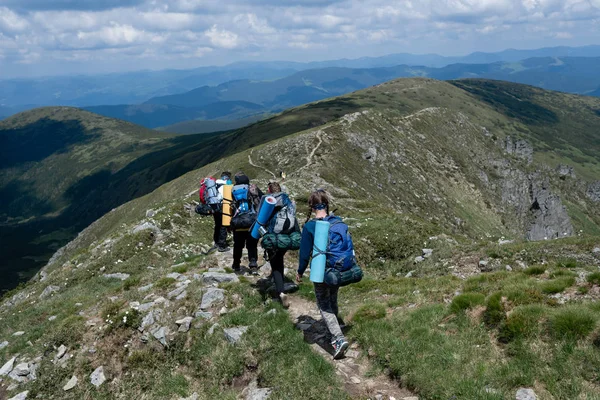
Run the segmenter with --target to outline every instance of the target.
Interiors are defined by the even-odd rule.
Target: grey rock
[[[8,346],[9,344],[9,342],[7,341],[3,341],[5,342],[1,342],[0,345],[0,350],[1,350]]]
[[[78,378],[74,375],[73,375],[63,388],[64,391],[68,391],[72,389],[76,386],[78,382]]]
[[[203,276],[202,280],[204,284],[215,284],[233,282],[239,282],[239,277],[235,274],[230,274],[215,272],[207,272],[201,275]]]
[[[514,270],[513,269],[510,265],[506,265],[505,267],[506,271],[510,272]]]
[[[181,300],[185,298],[186,298],[187,294],[187,290],[186,292],[185,290],[174,299],[176,300]]]
[[[531,204],[529,210],[529,220],[531,221],[526,234],[528,240],[542,240],[559,238],[571,236],[575,233],[565,206],[563,205],[559,196],[550,192],[549,183],[547,180],[540,181],[534,178],[529,188]]]
[[[54,293],[59,291],[61,287],[57,286],[49,285],[51,286],[46,287],[42,293],[40,294],[39,298],[42,299],[47,297]]]
[[[266,314],[267,315],[275,315],[277,314],[277,310],[273,308],[274,309],[269,310]]]
[[[156,213],[153,209],[150,209],[146,211],[146,217],[148,218],[152,218]]]
[[[424,258],[428,258],[432,256],[433,252],[433,249],[422,249],[423,255]]]
[[[91,384],[97,387],[101,386],[106,380],[106,378],[104,372],[103,366],[100,366],[94,370],[90,376],[90,378]]]
[[[154,313],[151,311],[143,318],[141,324],[139,328],[140,331],[143,331],[148,327],[152,326],[155,322]]]
[[[106,278],[113,279],[119,279],[123,281],[129,278],[130,276],[129,274],[123,273],[113,273],[111,274],[106,274],[102,275]]]
[[[149,222],[145,222],[138,225],[132,229],[132,233],[135,234],[141,232],[145,230],[150,230],[154,232],[155,234],[163,236],[162,235],[162,231],[155,225]]]
[[[198,393],[194,392],[190,397],[185,398],[181,398],[178,400],[198,400],[199,398],[199,397]]]
[[[600,202],[600,180],[589,185],[586,194],[587,197],[594,202]]]
[[[416,271],[409,271],[405,276],[405,278],[411,278],[415,272]]]
[[[537,396],[533,390],[531,389],[523,388],[519,388],[516,394],[516,400],[537,400]]]
[[[12,391],[16,390],[19,386],[19,383],[12,383],[12,384],[8,386],[7,391]]]
[[[203,296],[201,304],[199,309],[205,310],[209,308],[215,304],[223,301],[225,296],[224,295],[225,291],[223,289],[213,288],[209,288]]]
[[[50,316],[48,319],[48,321],[52,321],[56,320],[57,316]]]
[[[593,253],[597,254],[600,253],[600,247],[596,247],[592,250],[592,254]]]
[[[26,333],[23,331],[18,331],[14,333],[13,332],[13,336],[17,337],[22,336]]]
[[[178,331],[181,332],[188,332],[190,329],[191,323],[193,319],[192,317],[186,317],[182,319],[176,321],[176,324],[180,326],[179,327]]]
[[[138,288],[138,291],[141,292],[145,292],[149,290],[155,285],[151,284],[148,284],[150,285],[143,286]]]
[[[187,286],[185,285],[175,289],[167,294],[167,298],[171,299],[180,295],[186,290]]]
[[[206,320],[210,320],[213,316],[214,315],[210,312],[203,311],[199,310],[198,312],[197,310],[194,316],[197,318],[200,318]]]
[[[149,303],[145,303],[137,307],[137,310],[141,312],[145,312],[149,310],[156,305],[152,302]]]
[[[414,263],[419,263],[424,261],[425,259],[425,258],[421,256],[418,256],[414,258]]]
[[[168,328],[164,327],[160,327],[152,333],[155,338],[164,346],[166,347],[167,345],[166,336],[168,333]]]
[[[533,148],[531,144],[524,140],[507,136],[504,141],[504,149],[507,153],[523,159],[530,163],[533,161]]]
[[[13,357],[3,365],[0,369],[0,376],[6,376],[13,370],[14,362],[16,361],[16,357]]]
[[[236,327],[224,329],[224,334],[226,338],[230,343],[234,344],[238,342],[246,331],[248,330],[248,326],[238,326],[240,327]]]
[[[258,382],[254,379],[244,390],[242,393],[244,400],[264,400],[268,399],[272,391],[272,388],[258,388]]]
[[[556,171],[559,175],[563,176],[567,176],[573,178],[577,177],[576,176],[574,170],[575,169],[571,166],[561,164],[556,167]]]
[[[210,268],[209,267],[208,272],[224,273],[227,271],[223,268]]]
[[[176,272],[173,272],[166,275],[167,278],[171,278],[177,280],[184,275],[181,274]]]
[[[12,372],[13,373],[18,376],[19,376],[23,377],[29,375],[30,372],[29,365],[26,361],[25,363],[21,363],[15,366]]]
[[[66,346],[62,345],[58,348],[58,350],[56,355],[56,359],[60,359],[61,358],[66,354],[67,348]]]
[[[9,400],[26,400],[28,396],[29,392],[30,391],[25,391],[23,392],[22,392],[13,397],[8,399]]]
[[[514,240],[507,240],[499,239],[498,242],[499,245],[504,245],[514,243]]]

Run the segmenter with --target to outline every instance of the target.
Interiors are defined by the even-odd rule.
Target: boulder
[[[12,372],[10,372],[18,376],[24,377],[28,375],[29,375],[30,371],[29,365],[26,361],[25,363],[21,363],[15,366]]]
[[[56,355],[56,359],[60,359],[66,354],[67,348],[66,346],[62,345],[61,345],[58,350]]]
[[[248,330],[248,326],[238,326],[240,327],[236,327],[224,329],[224,333],[227,340],[232,344],[234,344],[238,342],[246,331]]]
[[[90,376],[90,378],[91,384],[97,387],[101,386],[106,380],[106,378],[104,374],[103,366],[100,366],[94,370]]]
[[[166,275],[166,278],[170,278],[172,279],[179,280],[179,278],[183,276],[184,278],[186,277],[181,274],[176,272],[173,272]]]
[[[9,344],[9,342],[7,341],[3,341],[5,342],[1,342],[0,345],[0,350],[1,350],[8,346]]]
[[[78,382],[78,378],[75,375],[71,377],[71,378],[66,384],[63,388],[64,391],[68,391],[72,389],[76,386]]]
[[[151,284],[148,284],[150,285],[143,286],[138,288],[138,291],[141,292],[145,292],[149,290],[155,285]]]
[[[199,318],[206,320],[210,320],[212,318],[213,314],[210,312],[209,312],[199,310],[195,313],[194,317]]]
[[[418,256],[414,258],[414,263],[419,263],[424,261],[426,259],[422,256]]]
[[[169,344],[167,344],[166,336],[168,333],[168,328],[164,327],[160,327],[152,333],[155,338],[165,347]]]
[[[16,332],[15,333],[14,331],[13,336],[17,337],[22,336],[26,333],[23,331],[18,331]]]
[[[154,232],[154,233],[158,235],[162,235],[162,231],[155,225],[149,222],[145,222],[136,226],[132,229],[131,233],[134,234],[141,232],[145,230],[150,230]]]
[[[177,288],[167,294],[167,298],[171,299],[180,295],[187,290],[187,286],[185,285],[182,286]]]
[[[203,283],[208,285],[211,284],[216,284],[232,282],[239,282],[239,279],[237,275],[233,273],[229,274],[225,273],[213,272],[207,272],[202,275],[202,279]]]
[[[225,291],[223,289],[213,288],[209,288],[203,296],[200,307],[201,310],[205,310],[209,308],[215,304],[223,301],[225,297],[224,295]]]
[[[16,361],[16,357],[13,357],[3,365],[0,369],[0,376],[6,376],[13,370],[14,362]]]
[[[258,382],[254,379],[249,385],[242,393],[245,400],[264,400],[268,399],[272,392],[272,388],[258,388]]]
[[[422,249],[422,255],[424,258],[428,258],[432,256],[433,252],[433,249]]]

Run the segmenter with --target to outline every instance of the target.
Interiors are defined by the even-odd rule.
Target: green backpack
[[[261,244],[262,248],[266,250],[297,250],[300,248],[301,238],[301,232],[293,232],[290,234],[284,234],[268,233],[263,236]]]

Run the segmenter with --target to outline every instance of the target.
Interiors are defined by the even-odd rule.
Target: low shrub
[[[458,313],[462,311],[466,310],[485,303],[485,296],[480,293],[465,293],[454,297],[450,306],[450,311],[453,313]]]

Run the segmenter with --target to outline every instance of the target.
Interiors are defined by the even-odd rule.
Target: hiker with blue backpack
[[[242,172],[238,172],[234,177],[235,184],[232,190],[233,204],[233,216],[231,220],[231,228],[233,231],[233,240],[234,244],[232,269],[236,272],[241,272],[241,260],[244,247],[247,249],[249,262],[248,266],[251,271],[255,273],[258,268],[258,240],[252,237],[249,230],[255,222],[257,215],[257,209],[263,194],[255,184],[251,184],[249,178]]]
[[[322,316],[332,336],[333,355],[334,359],[342,358],[349,345],[340,327],[341,320],[338,315],[338,292],[340,287],[348,284],[357,282],[362,279],[362,271],[356,262],[352,240],[348,231],[348,227],[341,218],[329,213],[329,195],[321,189],[312,193],[308,202],[310,208],[306,222],[303,228],[300,247],[299,262],[296,278],[297,283],[302,283],[302,277],[311,262],[313,263],[317,257],[325,258],[320,268],[324,269],[316,273],[317,267],[311,263],[311,278],[313,282],[318,306]],[[316,238],[317,227],[318,223],[326,226],[324,233],[328,237]],[[321,248],[315,244],[320,241],[327,244]],[[315,219],[310,219],[314,211]]]

